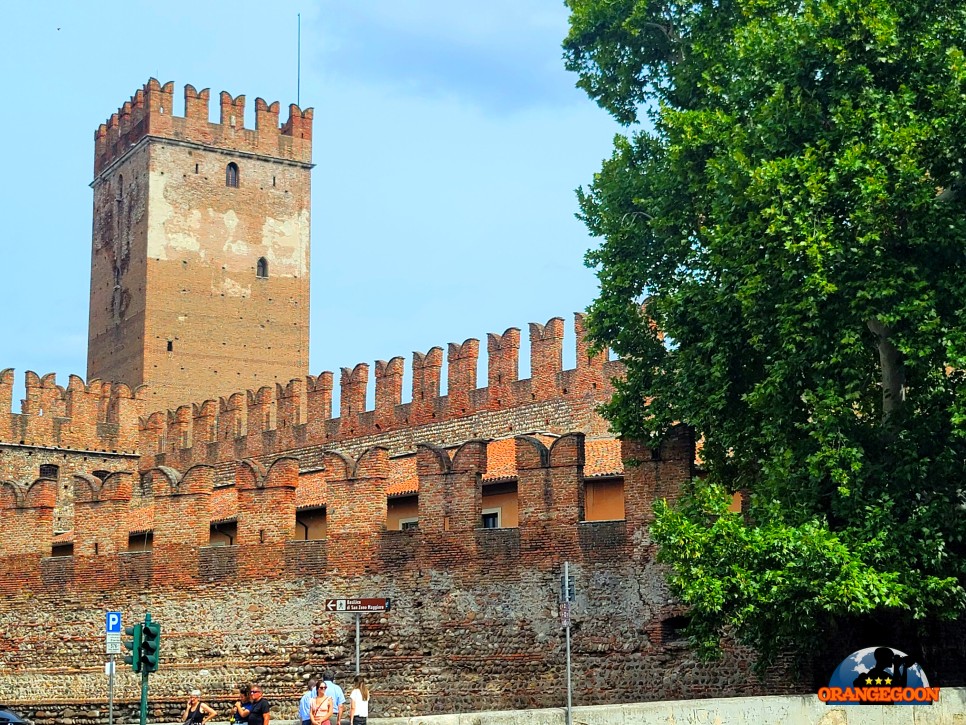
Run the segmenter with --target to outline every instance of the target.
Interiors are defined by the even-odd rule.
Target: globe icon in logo
[[[902,651],[887,647],[869,647],[854,652],[840,663],[830,678],[829,688],[843,689],[860,687],[888,687],[929,688],[928,680],[921,667]],[[828,704],[847,705],[860,704],[850,700],[836,699],[828,700]],[[912,702],[898,702],[894,704],[916,704]]]

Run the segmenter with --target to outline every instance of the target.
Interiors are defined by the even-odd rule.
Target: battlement
[[[181,117],[173,115],[174,82],[162,83],[152,78],[95,131],[95,176],[121,157],[140,140],[148,136],[201,144],[231,152],[248,153],[288,160],[303,164],[311,163],[313,109],[301,109],[295,104],[290,105],[288,121],[280,125],[279,119],[280,107],[278,102],[268,103],[259,97],[255,101],[255,129],[244,128],[245,95],[234,97],[223,91],[220,95],[220,119],[218,123],[209,122],[210,89],[197,90],[190,84],[184,87],[185,115]]]
[[[144,406],[143,386],[133,391],[124,384],[93,380],[86,382],[72,374],[66,388],[57,384],[55,374],[40,376],[29,370],[25,376],[25,396],[21,403],[20,414],[12,413],[12,401],[15,378],[13,368],[0,371],[0,443],[79,450],[136,453],[139,444],[138,429]]]
[[[511,327],[502,334],[487,335],[487,386],[477,387],[478,340],[474,338],[448,346],[447,394],[439,393],[444,351],[439,347],[413,353],[411,402],[402,403],[404,360],[400,357],[375,362],[374,407],[367,404],[370,366],[366,363],[340,369],[340,417],[333,418],[333,373],[327,372],[252,391],[238,392],[220,399],[186,404],[172,410],[151,412],[142,420],[140,447],[143,468],[162,463],[182,468],[201,463],[209,464],[276,454],[317,445],[326,445],[454,421],[464,418],[539,405],[553,405],[558,401],[583,401],[588,415],[612,393],[611,379],[624,373],[620,361],[608,361],[606,350],[591,356],[582,314],[575,315],[576,367],[563,370],[564,320],[558,317],[543,324],[530,324],[530,379],[519,379],[520,329]]]
[[[469,439],[453,451],[419,443],[413,470],[418,481],[418,539],[405,531],[387,530],[387,501],[394,469],[401,464],[384,447],[370,447],[356,456],[339,450],[327,450],[319,465],[301,472],[298,460],[284,455],[264,464],[243,459],[232,463],[234,496],[224,496],[232,487],[216,486],[216,467],[196,464],[184,471],[164,466],[143,471],[139,486],[134,473],[117,472],[100,479],[84,474],[73,475],[74,512],[72,590],[123,586],[124,564],[115,555],[128,553],[131,534],[149,509],[153,559],[168,564],[149,568],[139,586],[193,586],[205,579],[205,558],[210,556],[212,522],[231,520],[235,525],[230,551],[245,551],[236,568],[240,575],[282,576],[297,561],[283,553],[294,544],[325,546],[327,572],[350,575],[393,570],[396,555],[387,556],[387,548],[418,546],[425,553],[417,561],[441,557],[448,562],[447,548],[459,551],[460,567],[490,560],[494,540],[528,555],[528,564],[582,550],[580,525],[611,525],[612,535],[608,547],[625,553],[636,532],[649,526],[655,496],[673,498],[692,472],[694,441],[691,429],[679,425],[657,450],[623,442],[622,457],[640,456],[645,463],[628,471],[624,478],[625,515],[621,521],[599,522],[586,520],[585,435],[574,431],[549,440],[523,435],[508,440],[517,480],[514,492],[519,522],[484,539],[479,539],[489,442]],[[41,588],[52,545],[51,518],[55,503],[54,482],[41,479],[28,485],[0,481],[0,563],[18,559],[27,567],[12,581],[0,582],[0,591]],[[299,536],[299,500],[302,487],[321,489],[314,510],[324,507],[325,528],[318,537]],[[548,531],[553,531],[554,546],[548,548]]]

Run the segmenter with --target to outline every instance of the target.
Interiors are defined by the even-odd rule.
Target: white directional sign
[[[391,605],[391,600],[387,598],[360,598],[358,599],[328,599],[325,603],[325,609],[330,612],[339,612],[356,613],[390,611]]]

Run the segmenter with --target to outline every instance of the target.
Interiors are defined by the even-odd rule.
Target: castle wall
[[[144,411],[140,391],[133,393],[125,386],[93,381],[88,385],[73,375],[66,388],[58,385],[53,373],[42,377],[27,371],[25,378],[25,395],[17,415],[11,412],[14,377],[13,369],[0,371],[0,480],[27,489],[40,479],[48,480],[53,487],[56,505],[49,525],[44,523],[45,530],[33,533],[47,537],[46,554],[50,554],[50,537],[53,533],[70,529],[74,519],[74,476],[82,473],[95,478],[104,477],[113,472],[137,472],[138,462],[137,422]]]
[[[291,380],[287,383],[149,414],[141,423],[142,466],[167,465],[183,470],[199,462],[215,466],[245,458],[270,458],[283,453],[297,457],[305,468],[316,465],[325,447],[334,445],[354,455],[372,446],[386,447],[392,455],[414,451],[419,441],[447,447],[474,438],[503,438],[524,432],[580,430],[591,436],[608,436],[608,427],[596,409],[613,391],[611,380],[623,374],[620,361],[606,361],[606,353],[588,356],[582,314],[576,314],[574,325],[578,340],[578,355],[574,369],[561,370],[562,321],[555,317],[545,327],[561,333],[547,342],[543,325],[531,325],[531,376],[520,380],[517,373],[518,330],[512,328],[501,336],[490,336],[487,387],[476,388],[478,341],[472,338],[460,345],[450,344],[447,395],[440,395],[441,347],[413,356],[411,402],[401,403],[402,358],[376,362],[376,393],[373,407],[366,400],[369,366],[364,363],[342,370],[340,385],[340,417],[332,418],[333,377],[331,373]]]
[[[561,562],[570,561],[578,596],[572,608],[575,704],[584,704],[793,691],[794,687],[776,676],[763,683],[749,674],[750,653],[729,648],[722,663],[701,663],[662,630],[661,620],[674,614],[649,538],[635,534],[645,521],[588,522],[580,520],[584,436],[565,435],[548,448],[535,438],[518,438],[520,528],[491,530],[479,529],[479,475],[486,465],[486,447],[471,441],[451,454],[428,445],[419,448],[420,528],[416,531],[385,531],[386,452],[373,448],[359,458],[333,453],[326,462],[329,518],[326,541],[286,540],[287,532],[272,528],[272,513],[294,514],[286,458],[266,470],[239,463],[239,542],[234,546],[204,546],[199,511],[212,490],[211,468],[197,467],[183,474],[165,468],[152,473],[151,488],[165,517],[156,521],[154,551],[93,554],[87,541],[106,532],[78,531],[77,556],[52,559],[24,552],[0,603],[0,684],[6,700],[46,724],[69,708],[77,722],[90,721],[100,710],[89,694],[103,688],[103,611],[122,610],[126,624],[141,619],[146,609],[163,626],[162,669],[151,677],[151,719],[172,719],[186,689],[200,687],[219,708],[237,681],[260,681],[282,717],[292,717],[305,676],[331,666],[346,680],[354,668],[354,619],[325,610],[326,598],[390,597],[390,612],[362,616],[362,670],[374,687],[374,716],[487,709],[560,706],[564,695],[564,656],[558,597]],[[689,431],[682,429],[654,458],[663,481],[690,469],[690,462],[670,458],[694,453]],[[138,698],[134,673],[120,672],[115,698],[126,709]],[[49,688],[54,681],[72,696],[51,700]],[[23,610],[29,598],[32,626],[24,627]],[[0,498],[4,520],[16,505]],[[116,505],[125,495],[116,487],[108,505]]]

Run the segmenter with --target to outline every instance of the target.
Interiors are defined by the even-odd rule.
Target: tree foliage
[[[963,393],[966,356],[966,0],[695,0],[566,0],[572,14],[564,54],[582,89],[629,128],[588,189],[578,192],[584,221],[603,242],[586,257],[599,274],[601,290],[588,315],[591,334],[625,360],[628,373],[606,411],[619,434],[657,439],[679,420],[692,424],[701,438],[706,472],[674,506],[659,504],[654,532],[674,590],[692,609],[692,643],[712,652],[724,631],[732,631],[768,658],[788,648],[803,651],[860,617],[908,624],[958,615],[966,608],[966,404]],[[748,492],[744,515],[727,513],[728,493]]]

